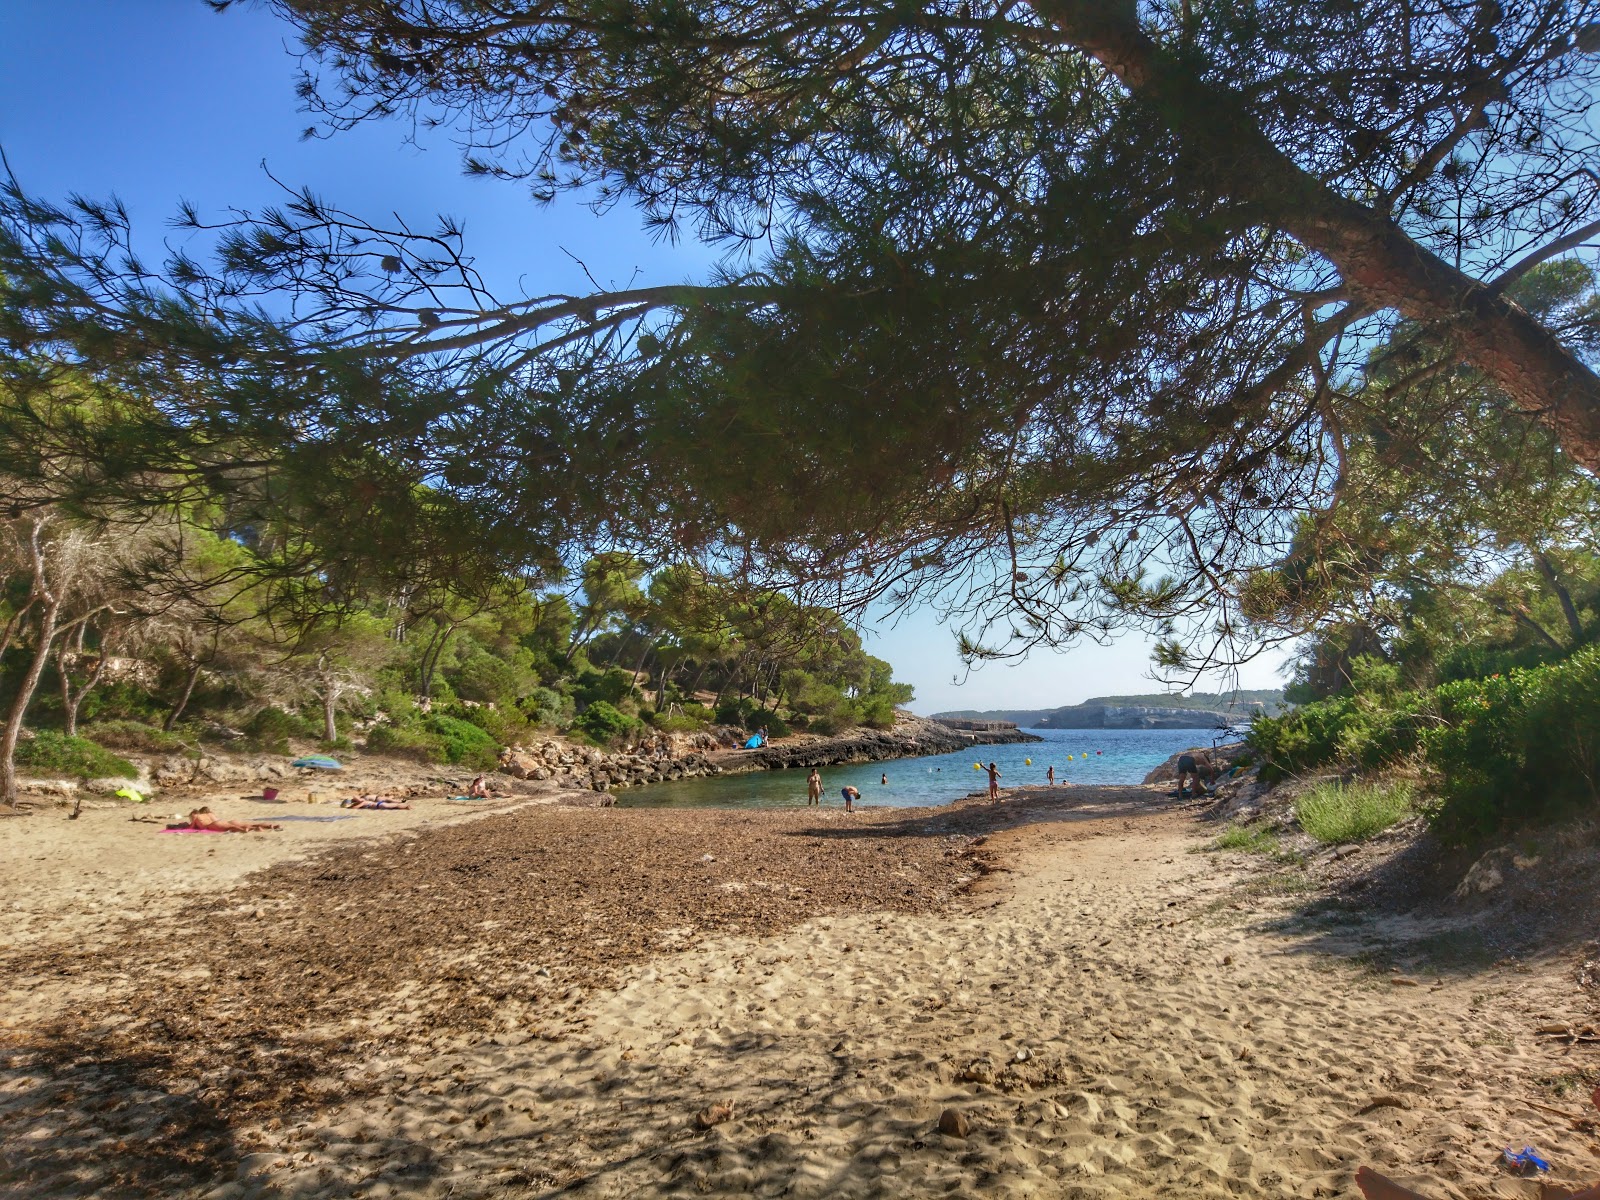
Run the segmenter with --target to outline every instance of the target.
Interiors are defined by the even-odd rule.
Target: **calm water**
[[[1036,743],[974,747],[961,752],[885,762],[821,768],[825,804],[842,805],[840,789],[849,783],[861,790],[861,804],[902,807],[943,804],[986,787],[986,773],[972,769],[974,762],[999,764],[1002,786],[1044,785],[1047,766],[1055,765],[1057,781],[1085,784],[1139,784],[1150,770],[1181,749],[1210,744],[1210,730],[1036,730],[1030,731],[1046,740]],[[738,775],[674,781],[618,792],[619,806],[804,807],[806,800],[805,767]]]

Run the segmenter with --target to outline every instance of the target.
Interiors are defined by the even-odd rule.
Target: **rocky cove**
[[[552,738],[532,746],[511,747],[502,755],[501,771],[519,780],[553,783],[557,787],[604,792],[690,778],[792,768],[805,768],[880,761],[946,753],[970,746],[1030,742],[1041,740],[1006,723],[993,722],[981,729],[966,729],[901,711],[892,729],[855,728],[833,736],[799,734],[758,749],[742,748],[749,732],[729,726],[714,726],[690,735],[663,735],[631,751],[611,752]]]
[[[836,735],[797,734],[756,750],[742,748],[750,733],[732,726],[714,726],[689,734],[658,734],[638,746],[614,752],[555,736],[536,743],[509,747],[501,753],[495,789],[563,804],[608,805],[615,791],[669,781],[792,768],[823,767],[940,754],[971,746],[1039,741],[1037,737],[1000,721],[969,730],[901,711],[891,729],[852,728]],[[190,795],[210,789],[276,787],[287,797],[327,799],[369,790],[405,796],[462,792],[475,772],[466,767],[422,763],[358,750],[340,754],[347,768],[342,773],[293,768],[290,755],[205,750],[196,755],[127,755],[139,773],[136,779],[26,779],[24,792],[60,800],[84,794],[109,796],[130,784],[144,792]]]

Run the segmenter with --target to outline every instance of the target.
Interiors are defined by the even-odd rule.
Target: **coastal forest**
[[[287,752],[291,738],[344,750],[355,733],[373,750],[476,769],[494,768],[502,748],[554,730],[605,747],[633,746],[656,732],[694,732],[715,722],[786,735],[793,727],[831,733],[854,724],[886,728],[913,692],[893,679],[889,664],[863,652],[860,636],[838,613],[679,565],[649,571],[631,555],[602,554],[583,562],[569,582],[552,578],[542,590],[514,576],[488,580],[477,591],[443,585],[382,592],[349,580],[335,590],[317,567],[317,548],[298,544],[294,568],[285,569],[284,534],[269,527],[228,522],[226,508],[190,509],[176,517],[83,520],[60,506],[40,506],[0,523],[0,693],[5,699],[4,783],[12,800],[18,768],[37,774],[95,777],[134,773],[116,751],[199,753],[202,746]]]

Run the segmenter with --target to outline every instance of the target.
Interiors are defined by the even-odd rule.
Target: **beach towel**
[[[272,818],[273,822],[291,821],[314,822],[328,822],[355,819],[356,813],[349,813],[345,814],[320,816],[310,815],[282,815],[274,814]]]
[[[190,827],[172,828],[168,827],[158,831],[158,833],[169,834],[224,834],[228,832],[224,830],[202,829],[188,828]]]
[[[496,797],[479,797],[463,795],[456,795],[458,796],[446,797],[447,801],[454,802],[486,802],[490,800],[496,799]]]

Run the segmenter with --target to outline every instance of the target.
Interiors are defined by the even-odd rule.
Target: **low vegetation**
[[[85,779],[112,778],[135,778],[139,772],[129,761],[109,752],[89,739],[44,730],[19,743],[16,756],[18,765],[39,776]]]
[[[1410,785],[1405,783],[1341,783],[1323,782],[1312,788],[1297,799],[1295,809],[1297,820],[1304,831],[1322,844],[1339,844],[1363,841],[1384,831],[1413,811],[1414,793]]]

